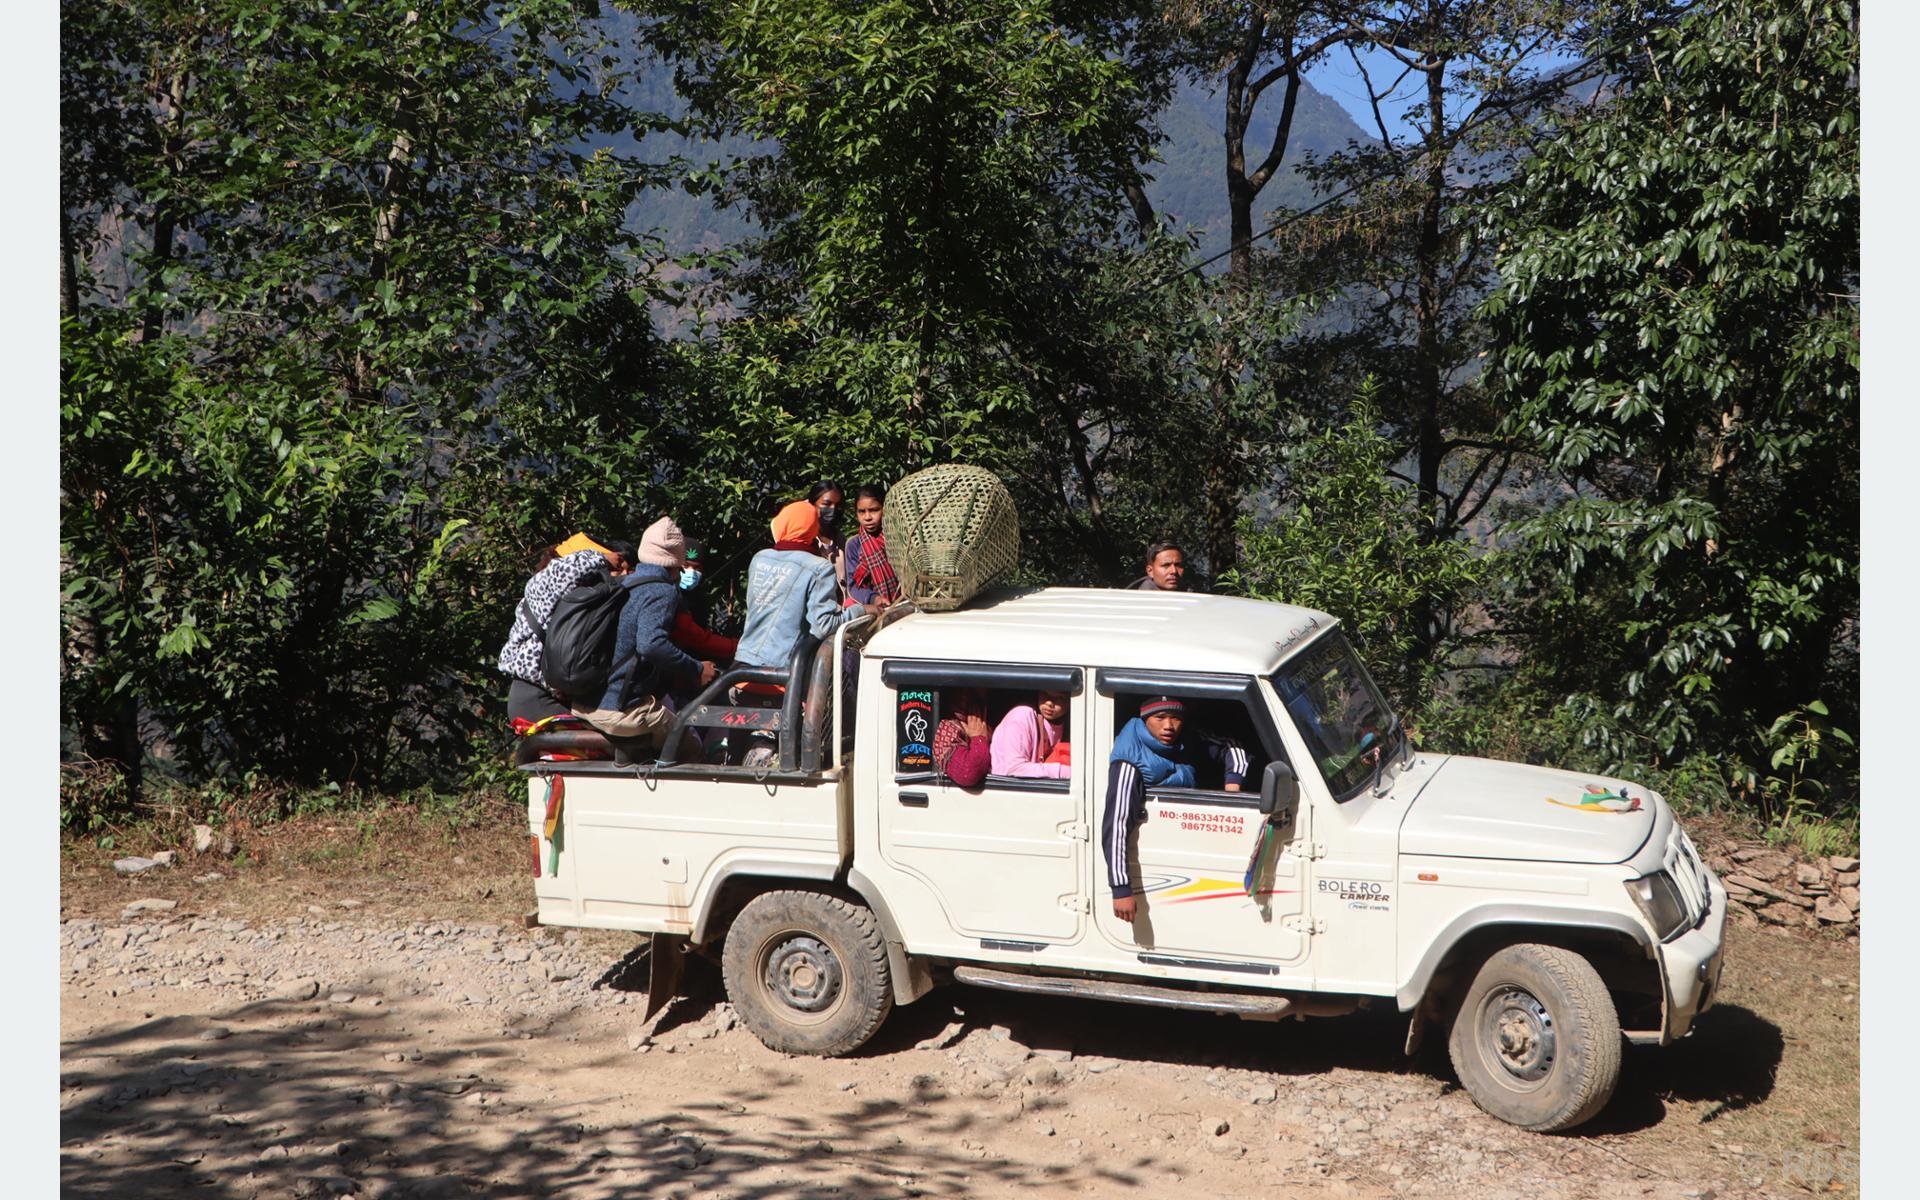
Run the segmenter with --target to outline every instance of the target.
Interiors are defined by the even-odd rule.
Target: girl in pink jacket
[[[1062,761],[1069,699],[1063,692],[1038,692],[1037,704],[1017,706],[1008,711],[994,732],[991,748],[992,774],[1014,777],[1067,779],[1071,772],[1070,764]]]

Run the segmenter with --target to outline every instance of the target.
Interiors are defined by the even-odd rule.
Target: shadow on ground
[[[1346,1017],[1262,1023],[1197,1013],[1145,1011],[1130,1006],[957,987],[946,989],[896,1013],[860,1054],[881,1055],[908,1049],[956,1019],[971,1027],[1006,1026],[1027,1045],[1136,1062],[1246,1070],[1285,1076],[1312,1076],[1338,1068],[1364,1072],[1423,1075],[1457,1088],[1442,1034],[1431,1031],[1419,1053],[1410,1058],[1402,1053],[1408,1020],[1389,1001]],[[1712,1104],[1703,1121],[1764,1102],[1771,1094],[1786,1044],[1778,1025],[1738,1005],[1721,1005],[1701,1015],[1691,1036],[1669,1047],[1627,1047],[1620,1085],[1604,1113],[1575,1132],[1583,1136],[1628,1133],[1659,1125],[1667,1116],[1667,1100]]]
[[[608,1093],[530,1104],[500,1083],[511,1047],[527,1045],[508,1035],[438,1040],[426,1055],[381,1016],[308,1003],[269,1002],[242,1006],[210,1020],[179,1018],[130,1024],[63,1044],[62,1195],[80,1197],[194,1196],[237,1200],[257,1194],[388,1197],[496,1196],[642,1197],[722,1192],[738,1200],[824,1195],[897,1197],[905,1190],[940,1197],[1053,1186],[1109,1194],[1139,1187],[1155,1159],[1138,1154],[1105,1168],[999,1161],[949,1152],[929,1135],[992,1134],[997,1121],[921,1076],[899,1100],[819,1092],[785,1071],[761,1071],[694,1104],[621,1096],[633,1081],[631,1059],[608,1056],[583,1065]],[[623,1101],[632,1118],[604,1131],[581,1122],[577,1109]],[[201,1038],[212,1027],[229,1031],[216,1041]]]
[[[541,1046],[508,1030],[436,1039],[425,1053],[387,1010],[279,1001],[240,1006],[211,1019],[179,1018],[125,1024],[62,1045],[62,1193],[78,1197],[295,1195],[640,1197],[722,1192],[737,1199],[918,1194],[945,1196],[1046,1187],[1111,1194],[1162,1186],[1156,1158],[1138,1153],[1103,1167],[983,1159],[947,1148],[967,1134],[991,1144],[1001,1118],[921,1075],[896,1099],[827,1092],[774,1065],[693,1101],[632,1095],[635,1073],[623,1043],[571,1067],[573,1093],[542,1101],[501,1081],[529,1074],[521,1053]],[[1271,1023],[950,986],[895,1012],[859,1056],[899,1055],[957,1022],[966,1030],[1004,1026],[1024,1045],[1139,1063],[1309,1076],[1335,1069],[1451,1079],[1441,1038],[1411,1061],[1401,1054],[1406,1019],[1389,1004],[1346,1017]],[[1694,1036],[1672,1047],[1631,1049],[1616,1098],[1580,1135],[1631,1134],[1663,1123],[1671,1101],[1711,1104],[1702,1121],[1767,1101],[1786,1046],[1780,1028],[1747,1008],[1723,1004],[1700,1017]],[[688,961],[684,993],[658,1019],[656,1035],[703,1019],[724,997],[717,970],[697,957]],[[644,962],[629,955],[610,959],[596,986],[631,992],[645,986]],[[631,1114],[614,1129],[597,1129],[579,1114],[593,1107]]]
[[[1632,1132],[1658,1125],[1668,1116],[1668,1101],[1711,1104],[1699,1121],[1709,1123],[1731,1112],[1762,1104],[1772,1095],[1786,1044],[1780,1027],[1745,1007],[1721,1004],[1698,1016],[1692,1035],[1668,1047],[1634,1046],[1627,1049],[1621,1082],[1610,1105],[1578,1133],[1598,1135]]]

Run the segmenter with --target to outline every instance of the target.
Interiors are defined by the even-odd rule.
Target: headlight
[[[1666,872],[1662,871],[1624,882],[1625,886],[1636,904],[1652,925],[1663,942],[1678,933],[1686,926],[1688,918],[1687,908],[1674,882]]]

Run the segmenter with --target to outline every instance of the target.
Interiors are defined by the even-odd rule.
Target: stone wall
[[[1860,906],[1860,859],[1849,855],[1807,860],[1788,850],[1750,843],[1725,842],[1703,851],[1705,860],[1725,884],[1735,911],[1743,908],[1763,923],[1791,928],[1832,929],[1857,935]]]

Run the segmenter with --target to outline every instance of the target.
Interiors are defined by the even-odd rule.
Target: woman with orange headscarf
[[[825,640],[841,625],[864,613],[879,613],[887,606],[879,603],[840,608],[838,583],[832,562],[818,555],[819,513],[813,502],[801,500],[785,505],[771,522],[774,547],[757,552],[749,565],[745,625],[734,657],[736,664],[785,669],[804,633]]]

